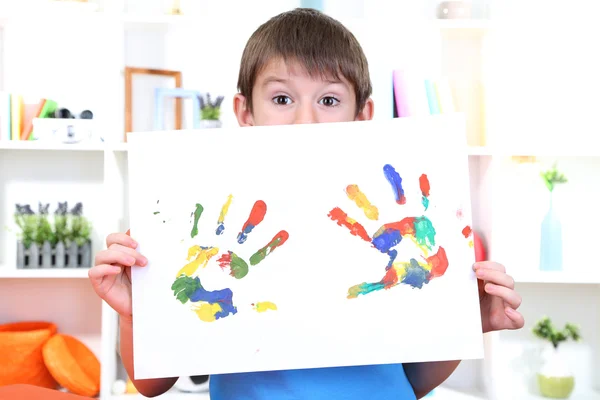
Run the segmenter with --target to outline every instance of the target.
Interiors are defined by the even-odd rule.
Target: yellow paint
[[[377,207],[371,204],[364,193],[361,192],[357,185],[347,185],[346,192],[350,200],[353,200],[357,206],[363,210],[366,217],[372,220],[378,220],[379,214]]]
[[[217,303],[212,304],[210,303],[202,303],[200,306],[193,309],[200,319],[205,322],[214,322],[216,319],[216,314],[222,310],[221,306]]]
[[[392,267],[393,267],[395,271],[398,278],[398,281],[402,281],[406,275],[406,270],[410,263],[404,262],[400,262],[396,263],[393,263]]]
[[[473,240],[470,240],[469,243],[468,242],[470,248],[473,248],[474,247],[474,243]]]
[[[277,310],[277,306],[274,303],[266,301],[264,302],[260,302],[256,303],[255,308],[256,311],[259,312],[264,312],[270,309],[271,310]]]
[[[413,243],[423,252],[423,256],[426,257],[428,256],[429,249],[424,245],[420,245],[417,241],[415,236],[413,235],[406,235],[409,236]]]
[[[204,249],[197,245],[191,246],[188,251],[188,261],[195,257],[195,259],[187,264],[177,272],[177,277],[183,275],[188,276],[192,276],[196,271],[201,264],[203,268],[207,265],[209,260],[219,252],[219,249],[215,247],[211,247]]]
[[[228,212],[228,210],[232,200],[232,195],[230,194],[226,202],[222,207],[218,221],[218,223],[223,223],[224,219]]]

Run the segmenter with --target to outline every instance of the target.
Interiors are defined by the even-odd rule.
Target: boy
[[[317,11],[308,9],[298,9],[276,16],[258,28],[249,40],[243,53],[238,83],[239,93],[234,98],[234,111],[241,126],[336,122],[372,119],[374,109],[367,61],[359,44],[351,33],[337,21]],[[211,376],[211,400],[273,399],[410,399],[421,398],[444,381],[458,365],[459,361],[348,367],[219,375]],[[121,356],[129,376],[133,376],[132,323],[130,268],[134,265],[142,267],[148,263],[145,257],[136,251],[137,244],[128,234],[117,233],[107,236],[107,249],[97,255],[95,265],[88,273],[96,293],[120,314]],[[506,329],[520,329],[524,324],[523,317],[515,310],[520,306],[521,298],[514,290],[514,283],[501,264],[484,262],[474,265],[479,280],[483,332]],[[176,382],[175,378],[134,380],[134,385],[144,396],[156,396],[168,390]]]

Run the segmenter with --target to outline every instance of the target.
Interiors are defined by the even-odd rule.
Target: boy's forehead
[[[256,83],[266,84],[273,81],[286,81],[297,77],[301,77],[331,83],[346,83],[344,78],[342,76],[336,77],[330,73],[326,73],[322,75],[318,73],[310,74],[309,72],[303,64],[297,60],[290,59],[286,60],[280,57],[276,57],[269,60],[259,72],[256,78]]]

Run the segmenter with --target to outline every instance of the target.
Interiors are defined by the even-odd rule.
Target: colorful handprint
[[[365,282],[351,287],[348,291],[348,298],[353,298],[383,289],[389,289],[401,283],[417,288],[421,288],[433,279],[444,275],[449,265],[444,248],[439,246],[435,254],[427,256],[430,251],[436,246],[435,239],[436,232],[432,223],[426,216],[406,217],[399,221],[384,224],[371,237],[362,225],[350,217],[340,207],[335,207],[328,214],[329,218],[348,229],[350,233],[370,243],[376,250],[389,256],[389,261],[386,266],[383,278],[378,282],[369,283]],[[361,191],[357,185],[348,185],[346,189],[347,196],[362,210],[367,218],[373,220],[379,220],[379,211],[375,205],[371,204],[366,195]],[[402,179],[393,166],[386,164],[383,169],[384,175],[391,185],[396,203],[400,205],[406,204],[406,198],[402,184]],[[397,253],[396,246],[409,237],[423,253],[421,261],[412,258],[408,261],[396,261]],[[427,175],[422,174],[419,181],[422,196],[421,200],[426,212],[429,207],[430,184]]]
[[[219,254],[219,248],[212,246],[203,246],[195,245],[189,248],[187,258],[189,262],[177,272],[175,281],[171,287],[177,300],[184,304],[189,301],[193,304],[192,308],[202,321],[211,322],[237,313],[237,308],[234,304],[232,290],[228,288],[210,291],[204,288],[196,272],[206,267],[211,259]],[[217,263],[224,270],[229,269],[229,275],[237,279],[243,279],[249,272],[249,265],[254,266],[262,261],[278,247],[282,246],[290,236],[287,231],[281,229],[268,244],[257,251],[249,258],[249,263],[232,251],[224,251],[217,259]],[[248,236],[263,220],[266,214],[267,207],[264,201],[258,199],[253,206],[250,215],[237,236],[237,244],[244,244]],[[222,235],[225,230],[225,218],[232,201],[232,196],[230,195],[222,208],[217,222],[216,235]],[[193,221],[193,226],[190,234],[192,239],[198,235],[198,224],[204,210],[203,206],[198,203],[192,213]],[[269,302],[257,303],[255,309],[260,312],[268,309],[276,310],[276,306]]]

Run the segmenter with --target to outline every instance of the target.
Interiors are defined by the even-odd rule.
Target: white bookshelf
[[[57,321],[61,330],[81,338],[98,354],[102,364],[102,400],[142,399],[139,395],[112,396],[110,389],[115,380],[124,378],[116,350],[117,316],[96,297],[88,282],[86,269],[16,270],[15,265],[14,235],[3,227],[10,225],[15,202],[83,201],[85,214],[92,218],[94,251],[102,249],[107,233],[128,229],[127,165],[128,145],[123,143],[124,93],[123,70],[125,65],[182,70],[184,87],[228,95],[229,102],[235,90],[239,57],[247,37],[257,25],[280,10],[295,6],[295,1],[269,1],[261,10],[235,13],[244,16],[244,23],[229,14],[190,16],[165,16],[141,0],[118,0],[102,13],[59,15],[44,13],[0,12],[0,91],[29,91],[63,99],[66,107],[94,109],[103,133],[104,142],[72,145],[56,143],[0,141],[0,302],[20,301],[19,311],[0,312],[0,322],[19,319],[48,319]],[[486,82],[483,100],[490,111],[484,135],[477,119],[480,111],[475,101],[466,116],[469,120],[467,136],[475,228],[483,235],[492,259],[505,263],[514,277],[519,291],[523,295],[526,326],[522,331],[486,334],[484,360],[465,361],[431,399],[461,400],[517,398],[529,400],[540,398],[520,386],[524,383],[508,372],[509,363],[524,362],[519,353],[533,345],[529,329],[540,314],[551,313],[559,323],[583,321],[585,344],[570,350],[586,359],[578,370],[576,400],[599,400],[600,362],[600,319],[588,313],[600,305],[600,267],[582,254],[567,261],[563,272],[540,272],[536,263],[537,246],[522,245],[529,233],[535,236],[534,227],[512,236],[503,228],[520,202],[508,203],[505,195],[513,179],[523,178],[516,196],[531,207],[545,208],[542,198],[531,189],[536,166],[517,168],[511,156],[535,156],[542,164],[558,159],[570,176],[600,177],[600,125],[588,114],[577,116],[586,123],[583,128],[554,136],[548,113],[537,103],[531,105],[531,114],[515,113],[514,121],[507,117],[508,94],[523,97],[514,86],[528,80],[537,91],[541,89],[534,77],[522,77],[510,63],[532,62],[511,56],[510,48],[518,54],[518,42],[503,43],[512,26],[509,4],[495,8],[506,19],[442,21],[404,16],[400,21],[388,15],[384,20],[360,19],[351,13],[337,16],[354,31],[368,56],[373,81],[376,119],[386,119],[392,116],[391,70],[406,66],[433,77],[440,75],[470,83]],[[39,26],[55,26],[59,21],[64,25],[53,31],[53,43],[69,42],[69,48],[49,47],[29,32]],[[137,130],[147,130],[151,119],[140,95],[134,106],[134,119],[138,121]],[[593,204],[598,204],[600,196],[579,177],[571,186]],[[170,400],[203,399],[209,396],[171,391],[160,397]],[[211,31],[216,39],[189,48],[189,38]],[[237,126],[231,107],[224,107],[223,126]],[[139,80],[138,88],[142,94],[154,83],[150,80]],[[600,216],[588,206],[587,218],[600,223]],[[517,388],[518,398],[506,392],[507,386]],[[195,50],[203,61],[197,62],[188,55]],[[531,127],[543,125],[547,138]],[[389,46],[391,38],[411,38]],[[556,123],[561,129],[565,126],[564,117]],[[28,55],[16,56],[25,47]],[[569,210],[566,217],[573,217],[576,211]],[[233,28],[237,35],[225,37]],[[592,87],[600,88],[596,81],[589,82]],[[599,241],[600,235],[587,239]],[[44,302],[50,296],[55,303]]]

